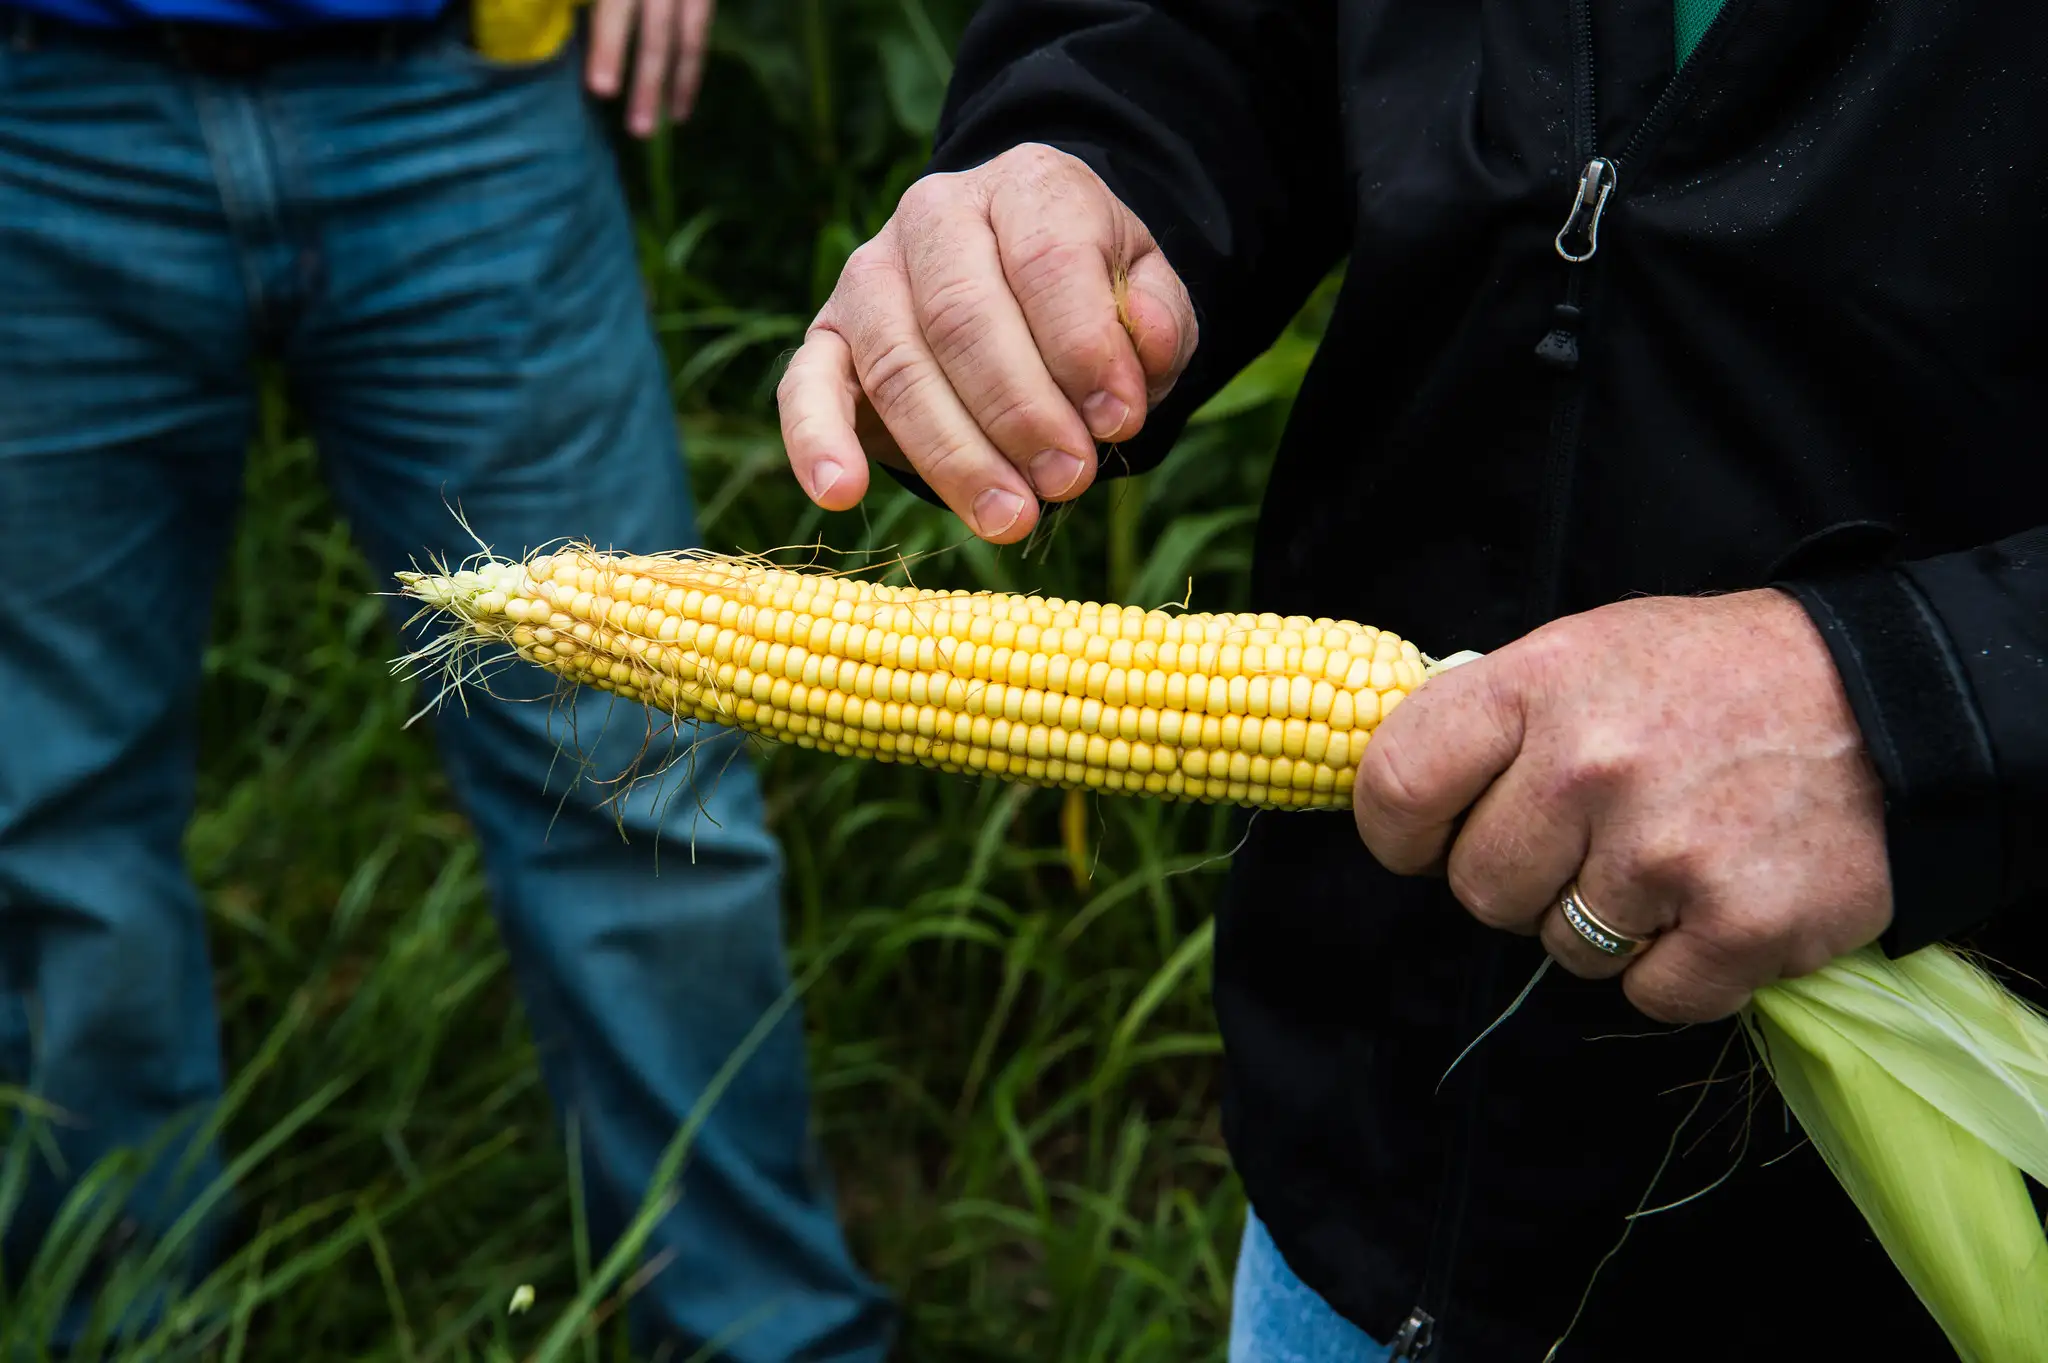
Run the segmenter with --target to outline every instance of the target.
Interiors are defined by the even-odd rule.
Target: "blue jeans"
[[[1328,1303],[1293,1274],[1256,1216],[1249,1216],[1235,1272],[1231,1334],[1228,1349],[1229,1363],[1384,1363],[1390,1348],[1377,1342],[1339,1314]]]
[[[79,1171],[215,1100],[223,1079],[202,906],[180,858],[195,795],[195,700],[216,572],[231,535],[257,400],[250,364],[261,352],[280,358],[304,404],[332,491],[376,574],[475,551],[450,508],[501,555],[569,535],[616,547],[679,548],[695,542],[694,508],[615,166],[579,84],[579,51],[516,70],[480,60],[451,23],[445,36],[385,53],[317,58],[234,79],[203,78],[162,52],[112,50],[0,13],[0,575],[9,601],[0,652],[0,998],[9,1019],[0,1071],[75,1118],[56,1128],[64,1177],[42,1160],[6,1237],[16,1273]],[[552,715],[544,673],[514,668],[433,721],[439,751],[479,839],[493,904],[553,1100],[579,1127],[594,1236],[610,1241],[638,1208],[658,1157],[715,1074],[789,983],[780,934],[781,861],[751,768],[700,753],[708,818],[647,788],[621,810],[602,806],[646,735],[593,692]],[[811,1142],[801,1014],[790,1010],[739,1074],[694,1142],[680,1201],[648,1248],[668,1264],[637,1297],[642,1338],[684,1358],[721,1334],[731,1363],[881,1359],[894,1309],[852,1262]],[[146,1238],[180,1213],[157,1179],[134,1198],[133,1227]],[[566,802],[564,742],[590,766]],[[188,1187],[203,1187],[222,1166],[212,1151]]]

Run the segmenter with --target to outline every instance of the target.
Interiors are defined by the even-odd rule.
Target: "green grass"
[[[314,453],[277,418],[251,458],[248,505],[206,660],[201,803],[187,845],[207,906],[233,1088],[224,1118],[245,1234],[226,1263],[172,1312],[196,1333],[107,1349],[116,1358],[463,1360],[624,1358],[618,1297],[633,1265],[598,1262],[578,1231],[577,1195],[494,931],[470,831],[453,811],[425,729],[403,727],[422,697],[390,675],[397,646],[365,570],[316,478]],[[1210,906],[1234,831],[1227,812],[1112,797],[1088,803],[1083,849],[1063,837],[1061,795],[779,749],[761,752],[774,827],[788,850],[787,934],[809,1021],[819,1117],[857,1254],[905,1306],[904,1359],[1194,1363],[1221,1357],[1241,1202],[1218,1135],[1217,1043],[1207,998]],[[1159,603],[1193,590],[1198,608],[1241,605],[1255,498],[1316,310],[1296,338],[1186,437],[1172,476],[1107,485],[1030,545],[999,551],[966,539],[957,523],[888,486],[853,514],[819,514],[789,481],[772,420],[775,369],[852,246],[876,227],[917,166],[964,3],[786,0],[723,21],[703,119],[643,157],[629,154],[649,295],[673,360],[707,544],[733,550],[812,542],[921,555],[919,581]],[[96,1171],[27,1280],[0,1286],[0,1343],[28,1346],[99,1235],[119,1165]],[[102,1294],[111,1315],[141,1289],[132,1272]],[[0,1173],[0,1217],[24,1152],[18,1139]],[[27,1100],[0,1093],[20,1136]],[[534,1287],[533,1309],[507,1315],[522,1283]]]

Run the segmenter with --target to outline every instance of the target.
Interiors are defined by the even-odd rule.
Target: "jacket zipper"
[[[1538,357],[1569,374],[1578,364],[1584,269],[1597,252],[1598,226],[1617,185],[1613,164],[1597,156],[1597,113],[1591,0],[1570,0],[1569,16],[1572,27],[1573,147],[1582,171],[1572,209],[1554,244],[1569,265],[1565,301],[1554,310],[1555,327],[1536,346]],[[1440,1191],[1421,1301],[1397,1333],[1389,1354],[1390,1363],[1425,1360],[1434,1346],[1439,1325],[1447,1314],[1452,1276],[1467,1210],[1469,1162],[1483,1068],[1475,1065],[1452,1136],[1449,1169]],[[1543,611],[1556,594],[1557,562],[1561,555],[1564,498],[1583,400],[1582,384],[1571,382],[1553,422],[1546,477],[1546,547],[1536,608]],[[1463,1019],[1468,1034],[1481,1025],[1505,944],[1490,944],[1480,973],[1482,986],[1471,989]]]
[[[1448,1310],[1451,1283],[1467,1204],[1470,1147],[1483,1087],[1485,1056],[1474,1056],[1466,1062],[1471,1068],[1461,1109],[1453,1132],[1433,1230],[1421,1299],[1390,1340],[1389,1363],[1426,1359],[1435,1343],[1437,1326]],[[1465,998],[1462,1014],[1468,1033],[1483,1024],[1507,943],[1505,936],[1488,942],[1478,974]]]
[[[1571,0],[1573,105],[1572,122],[1574,159],[1582,167],[1576,196],[1570,214],[1554,240],[1555,250],[1569,263],[1565,301],[1553,308],[1554,327],[1537,345],[1538,358],[1558,369],[1575,370],[1579,357],[1578,330],[1582,315],[1582,267],[1596,255],[1598,224],[1617,184],[1613,163],[1597,155],[1597,113],[1591,0]],[[1577,249],[1583,237],[1584,250]]]
[[[1553,308],[1553,326],[1534,347],[1537,358],[1570,379],[1553,417],[1545,485],[1545,546],[1529,607],[1531,628],[1553,616],[1559,604],[1568,500],[1585,401],[1583,384],[1575,380],[1586,313],[1587,280],[1599,247],[1599,231],[1604,215],[1621,191],[1621,178],[1648,139],[1660,133],[1696,83],[1700,55],[1740,1],[1728,0],[1649,110],[1633,130],[1618,156],[1599,153],[1591,0],[1572,0],[1575,158],[1581,166],[1573,203],[1552,244],[1567,268],[1565,299]]]
[[[1573,132],[1575,159],[1581,167],[1571,207],[1552,244],[1568,268],[1564,300],[1553,308],[1553,326],[1534,347],[1538,360],[1560,371],[1566,387],[1553,417],[1546,472],[1544,546],[1528,623],[1531,628],[1554,615],[1560,595],[1568,500],[1585,400],[1584,386],[1576,377],[1586,308],[1586,280],[1598,250],[1601,221],[1620,190],[1620,176],[1649,137],[1659,133],[1694,86],[1700,55],[1741,2],[1728,0],[1616,157],[1599,154],[1591,0],[1569,0],[1572,30]],[[1467,1210],[1467,1167],[1480,1087],[1475,1073],[1453,1135],[1451,1166],[1442,1187],[1421,1298],[1390,1341],[1389,1363],[1417,1363],[1429,1356],[1448,1305],[1450,1279]],[[1480,1026],[1505,943],[1488,952],[1481,974],[1486,986],[1472,991],[1467,1023]]]

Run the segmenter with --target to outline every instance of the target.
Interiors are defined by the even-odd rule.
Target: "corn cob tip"
[[[490,560],[473,567],[446,573],[398,572],[395,576],[405,593],[431,609],[454,614],[463,624],[474,625],[486,622],[497,612],[502,612],[509,600],[532,588],[525,566],[517,562]]]

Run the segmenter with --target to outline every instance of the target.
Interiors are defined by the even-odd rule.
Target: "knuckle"
[[[1057,372],[1078,376],[1085,375],[1094,387],[1093,380],[1112,367],[1117,357],[1116,334],[1106,325],[1080,324],[1052,331],[1045,353],[1048,364]]]
[[[1682,1025],[1704,1020],[1694,1015],[1697,1010],[1689,1004],[1682,990],[1677,990],[1660,978],[1646,975],[1639,971],[1628,971],[1622,977],[1623,994],[1637,1010],[1653,1020],[1673,1025]]]
[[[855,249],[843,265],[833,290],[805,333],[807,340],[821,330],[836,331],[854,345],[862,334],[873,329],[892,309],[888,302],[900,294],[904,273],[901,261],[891,245],[872,240]]]
[[[840,286],[835,292],[835,298],[858,295],[885,278],[899,277],[903,274],[900,252],[893,235],[886,233],[862,243],[850,253],[841,270]]]
[[[906,339],[897,340],[871,349],[858,363],[861,386],[885,420],[912,405],[931,379],[918,345]]]
[[[913,182],[899,198],[894,218],[907,226],[915,226],[927,222],[949,205],[955,192],[950,178],[938,175],[928,175]]]
[[[1100,269],[1101,254],[1098,247],[1076,240],[1058,224],[1042,222],[1028,230],[1017,241],[1005,243],[1012,288],[1021,303],[1028,305],[1056,297],[1063,286],[1076,277]]]
[[[1724,913],[1712,919],[1706,935],[1713,948],[1713,955],[1733,967],[1738,963],[1754,962],[1773,953],[1778,945],[1780,934],[1769,919],[1759,914],[1730,914]]]
[[[1551,695],[1558,695],[1575,673],[1583,671],[1583,618],[1568,616],[1542,624],[1501,651],[1503,657],[1510,656],[1526,677],[1528,685]]]
[[[1646,831],[1640,831],[1616,854],[1623,876],[1628,883],[1651,886],[1686,897],[1692,897],[1709,883],[1717,859],[1695,834],[1680,826],[1667,825]]]
[[[810,374],[820,360],[818,352],[808,344],[819,333],[831,328],[815,324],[806,334],[806,345],[799,347],[789,358],[776,382],[775,395],[778,404],[787,407],[811,381]]]
[[[1116,333],[1109,327],[1115,323],[1092,323],[1075,318],[1044,325],[1044,342],[1040,350],[1050,374],[1084,391],[1093,391],[1104,384],[1104,378],[1116,362]]]
[[[1021,179],[1036,185],[1041,185],[1070,172],[1074,159],[1043,143],[1027,142],[1008,150],[993,163],[1007,176]]]
[[[779,409],[787,413],[803,386],[801,355],[791,360],[777,381],[775,392],[775,401]]]
[[[1078,287],[1093,274],[1100,275],[1100,256],[1085,246],[1062,243],[1017,252],[1010,270],[1012,290],[1039,339],[1045,361],[1057,371],[1093,378],[1111,366],[1128,344],[1105,295],[1092,288]]]
[[[1693,966],[1656,972],[1635,968],[1622,974],[1623,993],[1634,1007],[1651,1019],[1674,1027],[1714,1023],[1735,1013],[1748,1002],[1752,994]]]
[[[833,434],[832,425],[821,412],[804,412],[791,417],[786,423],[785,444],[792,449],[800,449],[811,444],[814,433],[828,438]]]
[[[1518,921],[1499,894],[1495,879],[1469,856],[1462,856],[1454,852],[1446,872],[1448,886],[1452,894],[1471,916],[1483,925],[1493,928],[1506,928]]]
[[[1400,741],[1398,733],[1382,731],[1373,735],[1358,766],[1358,793],[1376,814],[1396,820],[1408,820],[1420,815],[1424,807],[1424,794],[1414,762]]]
[[[954,275],[941,280],[932,287],[920,309],[922,328],[934,351],[942,355],[966,356],[978,349],[988,336],[992,325],[992,300],[985,282],[968,275]]]
[[[924,454],[917,462],[918,472],[937,489],[955,485],[965,488],[982,481],[973,478],[974,451],[950,441]]]
[[[977,422],[998,444],[1003,446],[1044,443],[1034,438],[1043,431],[1045,441],[1053,438],[1049,432],[1052,424],[1029,395],[1006,386],[978,401]]]
[[[1564,793],[1579,798],[1611,796],[1629,784],[1638,768],[1640,756],[1634,743],[1608,726],[1596,724],[1581,727],[1558,778]]]

